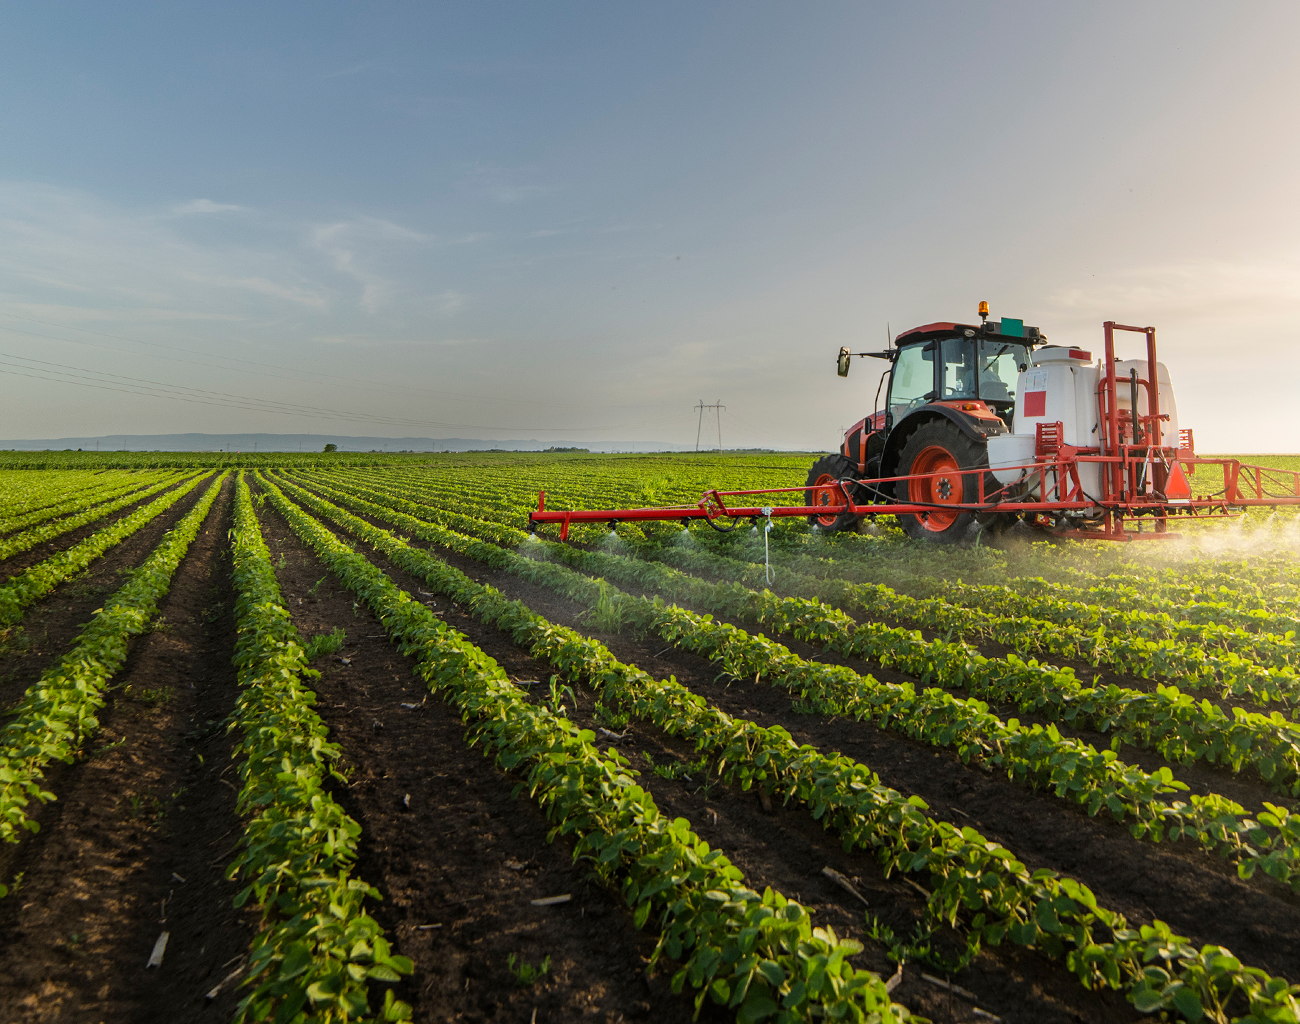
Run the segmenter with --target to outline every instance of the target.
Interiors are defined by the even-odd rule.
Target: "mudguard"
[[[1006,433],[1008,429],[1000,418],[977,417],[945,404],[932,403],[916,410],[899,421],[889,433],[881,457],[879,477],[884,478],[899,475],[897,466],[899,455],[908,437],[922,423],[943,418],[950,420],[968,437],[981,444],[986,444],[988,437]]]

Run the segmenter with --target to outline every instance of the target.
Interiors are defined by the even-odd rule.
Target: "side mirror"
[[[837,366],[837,374],[842,377],[847,377],[849,372],[851,357],[850,350],[846,347],[841,347],[838,357]]]

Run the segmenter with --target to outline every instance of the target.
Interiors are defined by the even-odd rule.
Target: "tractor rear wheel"
[[[931,511],[897,516],[899,524],[911,538],[939,543],[959,543],[970,536],[976,523],[976,514],[969,511],[944,509],[948,505],[974,504],[979,502],[978,472],[962,474],[962,470],[977,469],[988,465],[987,448],[968,437],[957,425],[946,419],[935,419],[920,425],[907,440],[901,453],[896,475],[923,478],[897,481],[895,493],[899,503],[934,506]]]
[[[807,477],[807,486],[814,489],[805,491],[805,505],[812,507],[842,505],[847,502],[843,487],[837,482],[844,479],[853,479],[855,475],[848,460],[840,455],[827,455],[815,462]],[[847,512],[819,515],[815,514],[808,517],[809,524],[827,532],[836,532],[856,529],[860,519]]]

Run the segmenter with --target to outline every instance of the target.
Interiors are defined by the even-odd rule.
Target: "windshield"
[[[901,347],[893,369],[889,393],[889,409],[894,423],[915,408],[935,400],[981,399],[985,402],[1008,406],[1014,402],[1016,382],[1022,366],[1029,363],[1028,347],[1023,344],[995,338],[948,337],[938,341]],[[942,358],[938,374],[939,390],[935,391],[935,356]]]
[[[1024,345],[995,339],[979,339],[979,397],[987,402],[1010,403],[1015,401],[1015,389],[1018,375],[1029,363],[1028,349]]]

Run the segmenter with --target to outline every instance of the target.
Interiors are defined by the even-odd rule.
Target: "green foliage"
[[[691,776],[701,777],[705,774],[709,760],[707,754],[692,763],[674,759],[666,764],[656,764],[652,755],[648,752],[643,752],[643,756],[654,774],[666,780],[672,780],[685,779],[692,782]]]
[[[394,955],[377,922],[364,910],[364,900],[381,898],[377,890],[351,874],[361,827],[336,804],[325,787],[339,752],[312,706],[316,696],[302,681],[315,677],[283,602],[242,474],[237,483],[233,540],[237,630],[235,661],[241,688],[231,728],[241,732],[235,755],[243,757],[238,808],[248,818],[240,851],[228,869],[228,877],[242,877],[247,883],[234,902],[238,908],[251,898],[263,908],[262,929],[253,940],[248,978],[254,989],[240,1002],[237,1021],[306,1021],[308,1004],[312,1023],[353,1021],[368,1016],[367,982],[393,982],[412,971],[410,959]],[[380,1020],[408,1020],[412,1010],[387,991]]]
[[[867,913],[866,920],[870,937],[885,947],[889,958],[896,963],[921,963],[941,973],[955,974],[966,968],[977,956],[981,948],[979,932],[968,934],[962,949],[955,958],[949,959],[936,949],[936,935],[938,930],[933,923],[919,923],[915,925],[910,940],[900,940],[892,930],[872,914]]]
[[[169,508],[205,479],[208,475],[196,477],[157,498],[142,508],[100,530],[71,547],[11,577],[0,588],[0,626],[8,626],[20,621],[27,607],[47,594],[59,584],[80,572],[105,551],[133,534]]]
[[[807,910],[769,889],[761,895],[744,886],[742,873],[695,835],[685,819],[665,820],[617,750],[599,751],[593,734],[560,717],[546,702],[529,703],[495,662],[290,502],[272,484],[269,499],[339,577],[371,607],[406,653],[416,656],[419,674],[461,708],[470,723],[470,737],[504,768],[526,775],[521,787],[537,800],[556,826],[552,833],[572,836],[576,855],[623,893],[639,928],[654,917],[661,934],[651,963],[665,955],[682,964],[672,978],[673,989],[694,988],[697,1008],[707,999],[735,1009],[740,1020],[792,1022],[823,1014],[836,1019],[887,1024],[907,1018],[907,1010],[892,1003],[879,977],[853,967],[845,959],[863,948],[828,929],[814,928]],[[429,583],[458,601],[472,592],[505,609],[516,629],[538,629],[559,640],[570,632],[556,627],[390,535],[330,506],[332,516],[407,568],[418,567]],[[325,504],[291,487],[293,493],[315,508]],[[436,564],[443,575],[431,578],[428,569]]]
[[[319,484],[321,490],[422,537],[554,589],[581,603],[623,604],[622,621],[642,615],[637,624],[673,642],[682,642],[681,623],[691,623],[696,638],[686,646],[715,660],[730,674],[776,682],[797,694],[798,710],[855,715],[939,745],[956,746],[963,759],[987,757],[1012,775],[1085,805],[1092,815],[1104,809],[1117,818],[1131,817],[1134,833],[1153,839],[1187,837],[1234,856],[1245,873],[1261,865],[1274,877],[1300,885],[1300,849],[1284,833],[1266,853],[1255,848],[1271,840],[1239,805],[1213,794],[1170,803],[1155,799],[1158,794],[1187,788],[1164,769],[1151,774],[1119,761],[1113,752],[1061,737],[1057,730],[1000,721],[980,700],[964,701],[940,690],[885,684],[842,668],[804,662],[780,645],[678,608],[648,619],[605,579],[593,580],[554,564],[535,561]],[[734,583],[710,583],[663,565],[560,545],[533,543],[520,550],[565,561],[584,572],[622,580],[725,614],[755,621],[852,657],[869,657],[931,679],[1006,701],[1020,700],[1029,710],[1084,721],[1082,710],[1070,706],[1069,685],[1095,700],[1102,695],[1079,687],[1072,673],[1016,658],[986,659],[962,643],[923,640],[918,633],[871,622],[859,628],[848,616],[811,598],[781,598]],[[1213,760],[1217,746],[1202,739],[1225,716],[1213,705],[1199,705],[1165,687],[1152,694],[1110,688],[1105,693],[1132,703],[1127,715],[1100,722],[1133,743],[1143,741],[1126,722],[1149,730],[1147,743],[1176,756],[1189,750]],[[1258,738],[1267,753],[1271,736],[1298,731],[1275,716],[1268,719],[1238,711],[1234,728]],[[460,526],[509,543],[523,534],[458,515]],[[716,567],[734,564],[717,556],[688,552],[682,557]],[[1179,716],[1158,713],[1179,698]],[[1200,723],[1199,735],[1188,730],[1189,720]],[[1293,740],[1279,750],[1295,750]]]
[[[517,954],[511,953],[507,959],[507,967],[519,987],[529,987],[541,980],[550,972],[551,957],[547,955],[535,966],[518,959]]]
[[[598,580],[599,592],[595,603],[585,614],[585,621],[599,632],[614,633],[621,633],[628,622],[625,603],[614,599],[612,590],[604,580]]]
[[[0,731],[0,839],[16,843],[24,829],[35,833],[40,826],[26,814],[32,800],[42,803],[55,799],[55,795],[42,787],[43,768],[55,759],[71,764],[82,744],[100,728],[95,714],[105,702],[104,692],[113,676],[126,661],[129,639],[144,632],[170,586],[172,576],[203,523],[222,486],[223,478],[217,479],[187,515],[165,535],[147,559],[107,601],[83,629],[69,652],[34,683],[10,712],[10,720]]]
[[[140,489],[147,479],[136,478],[126,485],[108,486],[102,491],[89,493],[75,499],[76,507],[70,510],[73,514],[58,518],[42,517],[39,525],[0,540],[0,560],[28,550],[40,544],[103,518],[128,505],[145,499],[177,483],[177,474],[169,473],[151,486]],[[150,474],[150,478],[156,478],[159,474]],[[131,492],[118,497],[125,490]]]
[[[313,662],[322,657],[333,655],[342,648],[346,640],[346,634],[342,627],[336,627],[333,631],[327,634],[320,634],[310,639],[304,649],[307,662]]]
[[[1185,1011],[1194,996],[1200,1006],[1225,1003],[1234,995],[1249,1002],[1258,1019],[1288,1020],[1300,1010],[1300,987],[1241,966],[1217,946],[1197,951],[1157,921],[1154,941],[1144,930],[1131,931],[1121,915],[1100,906],[1086,886],[1045,869],[1030,873],[1009,850],[989,842],[975,830],[929,819],[919,798],[906,798],[887,788],[864,766],[843,757],[828,757],[809,746],[796,746],[779,726],[768,729],[722,714],[676,683],[655,680],[636,668],[619,664],[600,643],[549,623],[428,554],[293,486],[293,494],[484,620],[509,630],[520,643],[570,677],[587,681],[605,698],[613,690],[632,712],[716,757],[717,770],[746,790],[757,784],[806,805],[814,817],[840,833],[846,848],[872,849],[886,871],[921,872],[928,877],[931,894],[927,909],[931,922],[964,929],[968,952],[1007,940],[1062,959],[1086,986],[1122,988],[1137,1002]],[[778,644],[658,601],[627,599],[635,621],[690,649],[718,654],[727,670],[743,676],[800,672],[801,687],[822,679],[839,700],[866,699],[855,673],[838,667],[802,662]],[[593,603],[610,590],[561,566],[539,562],[422,523],[423,536],[556,589],[565,596]],[[1054,730],[1028,730],[1023,756],[1033,759],[1037,743],[1055,749],[1065,742]],[[1127,782],[1166,791],[1175,785],[1165,770],[1149,775],[1138,772]],[[1164,982],[1148,973],[1147,965],[1156,956],[1164,957]],[[1095,755],[1101,769],[1114,762],[1113,751]],[[980,744],[980,731],[972,730],[962,742]],[[935,689],[925,696],[953,700]],[[417,525],[402,516],[403,529]],[[1003,727],[1019,733],[1016,722]]]
[[[630,720],[630,714],[627,709],[608,702],[602,698],[598,698],[594,706],[593,715],[598,724],[610,730],[623,730]]]

